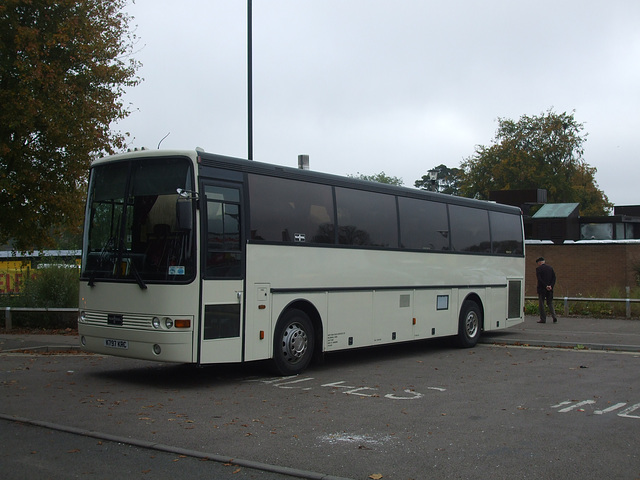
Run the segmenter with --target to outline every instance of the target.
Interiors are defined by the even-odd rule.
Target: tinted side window
[[[408,249],[431,250],[449,250],[449,230],[446,204],[418,199],[399,197],[401,247]]]
[[[332,190],[330,186],[280,178],[256,175],[250,174],[249,179],[249,189],[251,213],[250,218],[251,239],[276,242],[321,244],[334,243],[334,211]]]
[[[455,205],[450,205],[449,208],[451,227],[451,235],[452,249],[455,251],[487,253],[491,253],[491,247],[489,225],[488,211],[479,209]]]
[[[519,255],[523,254],[523,244],[521,218],[519,215],[510,214],[491,211],[490,216],[492,247],[492,252],[496,254]]]
[[[398,248],[398,228],[395,196],[341,188],[336,188],[336,200],[338,215],[339,237],[339,243],[345,245],[375,246],[393,248]]]

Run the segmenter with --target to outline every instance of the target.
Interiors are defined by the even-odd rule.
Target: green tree
[[[423,175],[421,179],[415,181],[414,186],[419,189],[438,192],[448,194],[455,195],[459,195],[459,185],[463,171],[459,168],[450,168],[443,164],[431,169],[427,175]]]
[[[573,113],[555,113],[551,109],[538,116],[523,116],[516,122],[510,119],[498,118],[499,126],[491,146],[477,145],[475,154],[462,162],[463,176],[460,186],[461,195],[488,199],[490,190],[509,190],[547,188],[549,203],[579,202],[581,214],[604,215],[612,206],[605,194],[599,189],[595,181],[596,169],[586,164],[583,157],[583,147],[587,134],[583,134],[584,125],[575,121]]]
[[[121,100],[125,88],[137,85],[140,80],[135,73],[140,64],[131,57],[136,37],[129,29],[131,17],[122,12],[127,0],[4,0],[0,5],[0,204],[4,205],[0,219],[0,244],[11,241],[16,250],[52,247],[61,232],[80,231],[87,174],[91,160],[97,156],[124,148],[125,140],[123,134],[109,130],[111,123],[129,115]]]
[[[387,176],[384,171],[373,175],[367,175],[359,173],[359,172],[355,175],[348,175],[349,177],[367,181],[375,182],[394,185],[398,186],[402,186],[403,182],[402,178]]]

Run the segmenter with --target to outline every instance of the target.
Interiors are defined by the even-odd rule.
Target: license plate
[[[105,339],[104,344],[106,347],[122,349],[128,349],[128,341],[124,340]]]

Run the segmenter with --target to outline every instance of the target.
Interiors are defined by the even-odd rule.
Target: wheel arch
[[[485,311],[483,303],[479,295],[474,292],[468,293],[460,304],[460,309],[459,314],[461,313],[462,307],[466,301],[472,301],[479,307],[481,315],[481,321],[480,328],[483,332],[484,328],[485,316]]]
[[[317,362],[322,361],[324,352],[324,343],[323,338],[324,330],[321,316],[318,310],[314,304],[308,300],[304,299],[297,299],[292,301],[283,308],[278,317],[276,324],[289,310],[296,309],[305,313],[311,321],[314,331],[314,352],[313,361]]]

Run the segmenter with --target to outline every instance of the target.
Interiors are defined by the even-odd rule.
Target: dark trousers
[[[546,321],[545,301],[548,306],[550,314],[555,321],[556,319],[556,314],[554,309],[553,300],[553,290],[547,290],[543,293],[538,294],[539,299],[539,303],[540,321]]]

